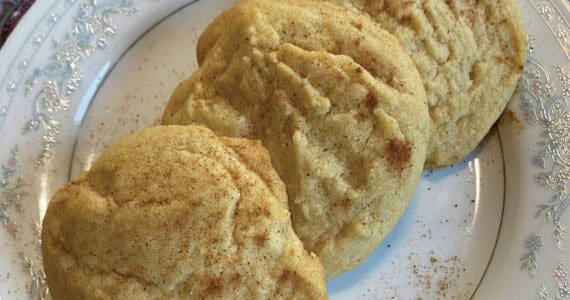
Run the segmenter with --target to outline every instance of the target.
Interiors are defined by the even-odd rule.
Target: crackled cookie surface
[[[224,14],[224,29],[207,54],[200,69],[175,90],[163,115],[163,124],[203,124],[220,134],[260,139],[271,154],[273,165],[286,184],[294,229],[307,250],[315,252],[324,264],[328,278],[333,277],[360,264],[382,240],[403,213],[414,191],[424,164],[430,126],[427,104],[421,80],[413,62],[395,38],[369,19],[332,4],[298,0],[292,1],[247,0],[241,2]]]
[[[197,126],[162,126],[148,129],[125,138],[103,153],[91,169],[57,192],[50,203],[43,223],[42,246],[46,274],[53,299],[117,299],[213,298],[244,299],[304,298],[321,299],[327,298],[323,268],[318,259],[304,250],[291,225],[284,185],[272,167],[268,153],[257,140],[216,137],[210,130]]]

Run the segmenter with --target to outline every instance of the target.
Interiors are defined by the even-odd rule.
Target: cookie
[[[290,1],[245,0],[226,12],[224,29],[198,70],[175,90],[163,115],[163,124],[203,124],[219,134],[260,139],[271,154],[273,164],[286,185],[294,229],[308,250],[316,253],[325,267],[327,277],[331,278],[360,264],[379,244],[403,213],[414,191],[424,164],[430,128],[430,123],[423,85],[413,62],[395,38],[369,19],[332,4],[300,0]]]
[[[51,294],[56,299],[166,299],[211,298],[251,299],[298,298],[327,299],[323,268],[316,256],[305,251],[292,229],[284,185],[271,165],[269,154],[258,141],[215,136],[210,130],[197,126],[164,126],[151,128],[127,137],[105,151],[88,172],[84,173],[56,193],[50,203],[43,223],[42,246],[45,269]]]
[[[495,1],[489,0],[476,1],[450,0],[409,1],[391,0],[328,0],[364,12],[397,37],[413,59],[422,77],[426,91],[433,125],[426,166],[430,168],[445,167],[457,162],[465,157],[476,147],[499,117],[514,92],[526,61],[527,40],[525,31],[516,2],[512,0]]]
[[[352,9],[368,15],[385,29],[396,36],[412,58],[422,78],[426,90],[432,123],[431,137],[426,164],[426,168],[435,168],[446,167],[463,159],[477,146],[501,114],[514,91],[526,60],[527,39],[518,8],[514,0],[495,1],[423,0],[404,1],[398,0],[326,0]],[[218,38],[223,24],[223,14],[203,32],[198,42],[197,53],[199,58],[204,57]]]

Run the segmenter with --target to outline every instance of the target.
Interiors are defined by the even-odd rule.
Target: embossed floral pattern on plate
[[[57,1],[33,38],[24,47],[27,51],[16,63],[5,79],[3,85],[8,96],[8,104],[0,106],[0,127],[4,125],[5,118],[8,113],[9,107],[16,95],[17,87],[24,84],[23,98],[32,98],[30,110],[31,116],[22,128],[22,136],[34,132],[41,132],[41,150],[37,155],[35,167],[40,168],[48,162],[53,152],[53,146],[57,143],[62,123],[55,118],[56,113],[68,110],[70,98],[78,89],[83,80],[82,61],[90,57],[95,51],[105,49],[108,43],[108,39],[113,37],[117,29],[113,21],[113,15],[120,13],[127,16],[138,11],[131,0],[86,1],[78,5],[78,10],[69,29],[64,36],[51,39],[53,53],[45,63],[34,66],[30,75],[24,79],[23,75],[30,66],[29,62],[46,38],[52,27],[56,25],[59,18],[67,9],[71,9],[75,0]],[[18,168],[18,145],[13,145],[9,159],[1,166],[0,187],[0,222],[8,233],[17,241],[23,224],[17,223],[11,215],[23,213],[22,198],[27,196],[25,176]],[[32,258],[21,253],[22,267],[28,270],[30,282],[28,286],[30,297],[47,298],[49,294],[41,265]],[[36,247],[39,252],[39,224],[35,223],[31,225],[37,227]]]

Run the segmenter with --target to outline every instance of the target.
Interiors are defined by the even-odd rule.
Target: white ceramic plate
[[[409,208],[392,232],[362,266],[327,283],[332,298],[432,299],[436,298],[523,299],[570,299],[570,290],[567,273],[570,257],[564,238],[569,219],[570,143],[570,115],[566,100],[570,95],[570,16],[567,2],[557,1],[519,0],[531,42],[531,53],[523,79],[501,122],[469,158],[454,167],[424,174]],[[234,0],[138,0],[40,0],[29,11],[0,52],[0,252],[0,299],[46,298],[48,294],[41,264],[39,237],[41,219],[52,194],[82,169],[86,169],[106,146],[131,132],[156,124],[170,93],[178,82],[196,70],[195,42],[202,29],[223,9],[231,5]]]

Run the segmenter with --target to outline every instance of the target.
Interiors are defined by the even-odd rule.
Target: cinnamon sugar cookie
[[[430,125],[424,89],[413,62],[395,38],[369,19],[332,4],[301,0],[289,1],[245,0],[226,12],[225,26],[198,71],[176,88],[163,115],[163,124],[202,124],[220,134],[260,139],[270,152],[274,166],[287,187],[294,229],[308,250],[316,253],[325,266],[327,277],[331,278],[360,264],[385,237],[404,211],[414,191],[424,164]]]
[[[148,129],[125,138],[103,153],[91,170],[81,175],[56,193],[49,205],[43,225],[42,246],[45,269],[51,294],[56,299],[221,299],[327,299],[323,268],[317,257],[306,252],[292,229],[284,185],[272,167],[268,153],[258,141],[215,136],[209,129],[196,126],[162,126]]]

